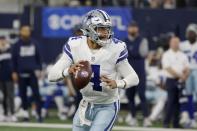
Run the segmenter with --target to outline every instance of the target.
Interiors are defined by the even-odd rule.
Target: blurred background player
[[[194,117],[194,109],[195,111],[194,105],[194,101],[197,97],[197,24],[192,23],[190,24],[189,24],[186,30],[186,40],[181,43],[180,46],[181,51],[182,51],[187,55],[190,65],[190,74],[186,82],[186,87],[184,91],[186,96],[187,96],[187,101],[182,104],[182,109],[181,107],[182,112],[182,116],[181,123],[185,125],[184,127],[190,127],[194,128],[197,127],[197,124]]]
[[[146,38],[144,38],[140,35],[139,28],[136,22],[134,21],[132,21],[128,27],[128,36],[125,40],[126,44],[127,42],[128,54],[128,58],[129,62],[132,66],[138,75],[140,80],[139,85],[133,88],[131,88],[127,89],[126,94],[129,101],[129,108],[131,112],[131,120],[127,120],[127,123],[132,126],[138,126],[138,123],[136,117],[136,113],[135,96],[136,92],[138,93],[140,100],[141,109],[143,113],[144,120],[143,122],[143,126],[150,126],[151,124],[148,118],[148,108],[145,95],[146,85],[146,80],[145,63],[145,59],[148,54],[149,49],[148,46],[148,42]]]
[[[42,69],[41,56],[38,43],[33,39],[31,37],[31,31],[30,26],[26,25],[20,27],[20,38],[14,45],[12,51],[13,71],[14,71],[12,75],[15,82],[17,82],[19,87],[19,93],[22,100],[22,106],[25,112],[25,116],[24,121],[28,121],[29,120],[28,109],[27,92],[27,87],[30,86],[32,90],[34,99],[35,99],[38,116],[37,120],[40,122],[42,121],[41,114],[41,101],[38,84],[38,80],[37,77],[40,77],[40,70]]]
[[[15,122],[17,121],[17,119],[14,114],[14,87],[12,77],[12,71],[11,50],[11,46],[8,42],[4,36],[0,37],[0,89],[3,95],[3,106],[5,118],[4,120],[6,121],[10,121]]]
[[[189,75],[189,62],[186,55],[179,50],[180,39],[178,37],[174,36],[170,39],[169,44],[169,49],[163,54],[162,61],[162,67],[165,72],[166,82],[165,84],[168,96],[167,98],[166,113],[164,119],[164,127],[165,127],[169,128],[170,126],[171,121],[173,120],[173,124],[172,124],[174,128],[180,128],[179,122],[180,108],[179,100],[180,90],[180,85],[182,89],[182,87],[187,79]]]
[[[164,115],[163,110],[164,109],[167,97],[167,94],[165,89],[165,79],[164,72],[161,67],[161,58],[163,54],[163,50],[160,46],[155,52],[149,54],[149,55],[146,61],[147,82],[146,85],[147,85],[146,92],[146,97],[148,102],[149,100],[149,106],[152,105],[152,107],[151,112],[149,116],[149,120],[151,120],[151,122],[155,122],[158,120],[159,120],[163,119]]]

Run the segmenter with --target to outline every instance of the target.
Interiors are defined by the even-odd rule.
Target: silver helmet
[[[96,10],[92,10],[87,13],[83,18],[82,23],[82,28],[84,35],[86,35],[93,41],[101,46],[103,46],[111,42],[112,36],[113,36],[112,27],[112,23],[111,19],[108,14],[105,11],[97,9]],[[102,36],[104,34],[99,33],[98,30],[99,27],[107,29],[108,33],[106,34],[105,34],[107,38],[103,39]]]

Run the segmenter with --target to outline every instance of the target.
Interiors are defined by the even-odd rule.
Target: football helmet
[[[111,19],[108,14],[105,11],[97,9],[95,10],[90,11],[83,17],[82,22],[82,30],[84,34],[85,35],[87,36],[93,41],[101,46],[105,46],[107,44],[111,42],[113,34],[112,27],[112,23]],[[99,32],[99,27],[101,30],[101,28],[105,30],[107,33],[103,34],[104,33]]]

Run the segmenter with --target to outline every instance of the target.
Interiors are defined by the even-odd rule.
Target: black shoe
[[[43,118],[42,117],[38,117],[37,121],[38,123],[42,123],[43,122]]]
[[[29,122],[30,121],[29,118],[23,118],[22,121],[25,122]]]
[[[167,124],[164,124],[163,127],[165,128],[169,128],[171,127]]]

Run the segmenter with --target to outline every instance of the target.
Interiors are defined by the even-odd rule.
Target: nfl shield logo
[[[95,57],[93,55],[91,58],[92,63],[93,62],[95,61]]]

